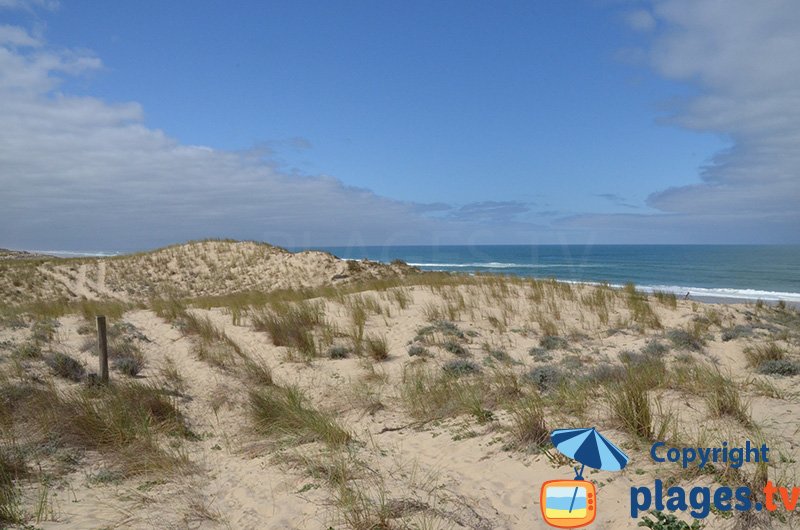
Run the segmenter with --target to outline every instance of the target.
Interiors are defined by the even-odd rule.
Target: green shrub
[[[113,367],[118,371],[128,376],[133,377],[137,376],[145,367],[146,364],[144,358],[140,355],[132,355],[130,356],[124,356],[118,357],[113,360]]]
[[[593,367],[585,374],[581,377],[586,381],[595,384],[600,384],[612,382],[619,382],[627,375],[627,367],[614,364],[602,364]]]
[[[535,361],[540,362],[546,362],[552,360],[552,356],[547,349],[540,347],[533,347],[529,349],[528,353],[533,357]]]
[[[675,329],[667,331],[667,337],[671,342],[673,346],[680,349],[696,351],[702,351],[706,342],[702,335],[694,328],[692,329]]]
[[[61,377],[77,382],[81,381],[84,377],[86,372],[83,364],[67,354],[60,352],[55,352],[44,361],[53,370],[55,374]]]
[[[430,357],[430,353],[428,349],[420,345],[416,344],[413,344],[408,347],[408,356]]]
[[[772,360],[767,360],[762,362],[757,369],[759,373],[764,374],[771,375],[792,376],[800,374],[800,365],[797,361],[786,359],[776,359]]]
[[[657,340],[650,340],[641,350],[642,353],[649,356],[662,356],[669,352],[669,347],[662,343]]]
[[[510,356],[506,351],[497,349],[493,349],[488,352],[489,357],[504,363],[508,363],[512,362],[512,358]]]
[[[541,338],[539,343],[540,347],[545,350],[549,350],[564,349],[568,346],[568,341],[562,337],[550,335],[546,335]]]
[[[341,345],[334,345],[327,350],[326,355],[331,359],[343,359],[348,357],[352,350],[348,347]]]
[[[469,355],[469,351],[465,347],[458,343],[454,341],[446,341],[442,346],[445,350],[457,356],[464,357]]]
[[[455,376],[467,375],[479,372],[480,368],[474,363],[468,360],[462,359],[457,359],[447,362],[443,367],[444,373]]]
[[[722,341],[725,342],[736,339],[745,337],[749,337],[753,335],[753,329],[751,326],[738,325],[730,327],[723,330],[721,336]]]
[[[536,367],[523,376],[525,380],[536,385],[542,392],[551,390],[557,386],[562,381],[564,377],[563,373],[556,367],[549,365],[542,366]]]
[[[425,341],[430,336],[436,333],[446,336],[454,337],[458,339],[465,339],[465,333],[457,327],[458,326],[451,322],[446,320],[436,320],[430,325],[424,327],[417,330],[416,341]]]

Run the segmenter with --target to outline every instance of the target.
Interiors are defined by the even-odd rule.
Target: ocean
[[[423,270],[475,273],[496,273],[538,278],[554,278],[561,281],[603,283],[619,286],[631,282],[644,291],[665,291],[698,299],[786,301],[800,304],[800,246],[715,245],[497,245],[493,246],[392,246],[312,247],[348,259],[367,259],[384,262],[400,259]]]

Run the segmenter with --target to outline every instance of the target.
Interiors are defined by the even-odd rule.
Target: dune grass
[[[287,440],[295,444],[317,441],[333,446],[347,444],[353,437],[329,415],[313,408],[309,400],[297,386],[280,387],[273,386],[250,391],[249,396],[249,411],[255,430],[262,434]]]
[[[704,367],[698,367],[695,377],[703,386],[705,401],[711,415],[717,417],[729,416],[735,419],[745,427],[751,427],[753,424],[749,409],[749,403],[742,397],[741,392],[736,383],[716,369]]]
[[[757,344],[746,347],[743,351],[747,360],[748,366],[758,368],[764,363],[770,361],[783,361],[786,357],[787,351],[774,342],[769,342],[762,344]]]
[[[174,401],[153,385],[136,383],[114,383],[104,386],[80,387],[58,390],[53,386],[12,383],[6,380],[0,389],[0,421],[8,433],[20,433],[35,448],[46,442],[51,446],[97,451],[103,456],[108,467],[119,471],[123,477],[146,472],[170,472],[189,467],[185,456],[171,449],[165,448],[159,440],[164,436],[188,437],[192,435]]]
[[[533,450],[545,448],[550,442],[550,432],[545,421],[544,407],[540,398],[535,393],[513,403],[509,409],[512,421],[511,430],[514,446],[519,449]]]
[[[23,455],[17,446],[13,443],[0,442],[0,525],[7,524],[22,523],[23,515],[20,506],[20,491],[17,485],[16,481],[27,475],[28,471]]]
[[[389,348],[386,336],[368,335],[366,339],[366,351],[371,358],[377,361],[383,361],[389,358]]]
[[[314,339],[313,330],[315,326],[322,324],[324,315],[321,304],[308,302],[301,302],[294,304],[278,304],[269,309],[253,315],[250,319],[255,330],[268,332],[274,345],[291,347],[296,349],[308,358],[315,357],[317,353],[317,347]]]
[[[629,371],[621,381],[612,383],[607,388],[607,398],[610,408],[613,417],[626,432],[645,440],[653,440],[655,434],[653,426],[653,415],[646,385],[632,373]]]

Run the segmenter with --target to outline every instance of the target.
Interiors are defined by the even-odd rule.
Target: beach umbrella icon
[[[618,471],[625,467],[629,460],[628,456],[611,442],[603,436],[594,428],[562,429],[554,430],[551,434],[551,441],[558,451],[582,464],[581,470],[577,474],[582,480],[582,473],[585,466],[601,470]]]
[[[576,475],[575,480],[583,480],[583,472],[585,465],[598,470],[618,471],[624,468],[629,461],[629,457],[594,428],[580,428],[576,429],[556,429],[551,434],[551,440],[556,449],[563,454],[582,464],[580,470],[575,466]],[[569,511],[571,512],[578,490],[576,486]]]

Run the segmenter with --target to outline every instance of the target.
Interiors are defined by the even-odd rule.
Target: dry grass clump
[[[610,384],[607,388],[607,397],[613,417],[625,431],[646,440],[654,440],[653,416],[647,391],[647,386],[633,374],[629,371],[624,379],[618,382]]]
[[[632,320],[639,324],[644,328],[661,329],[662,325],[657,315],[653,310],[645,293],[639,292],[632,283],[627,283],[623,289],[626,296],[626,301]]]
[[[631,374],[640,380],[648,389],[654,389],[664,384],[667,380],[668,376],[668,372],[666,364],[662,358],[655,355],[651,355],[627,351],[620,352],[620,359]]]
[[[321,323],[324,315],[321,304],[306,302],[302,302],[295,304],[276,304],[271,310],[256,314],[251,317],[253,328],[258,331],[265,331],[270,334],[273,344],[277,346],[285,346],[295,348],[307,357],[314,357],[317,353],[313,332],[313,328]]]
[[[0,389],[0,420],[7,433],[24,434],[23,438],[35,449],[54,445],[98,452],[108,461],[108,466],[127,476],[145,472],[169,472],[187,466],[186,458],[162,447],[158,439],[164,435],[187,436],[191,434],[174,402],[155,386],[131,383],[91,387],[74,387],[62,392],[51,386],[16,384],[5,381]]]
[[[16,346],[12,351],[12,356],[21,359],[33,359],[40,358],[42,354],[42,348],[39,343],[32,341],[26,341]]]
[[[659,291],[654,291],[653,296],[663,305],[671,309],[677,309],[677,298],[675,293],[670,293]]]
[[[264,435],[283,438],[296,444],[317,441],[333,446],[345,444],[352,439],[351,435],[339,425],[331,416],[312,407],[308,399],[299,388],[294,386],[284,387],[274,386],[252,391],[249,394],[249,412],[256,431]]]
[[[57,329],[60,325],[59,321],[52,318],[43,318],[35,321],[31,329],[31,340],[36,343],[41,344],[49,344],[54,339]]]
[[[207,316],[199,316],[186,311],[179,319],[181,329],[184,334],[194,337],[194,352],[200,360],[221,368],[226,369],[236,365],[239,360],[246,357],[240,346],[233,340]]]
[[[253,359],[246,356],[242,369],[241,367],[241,372],[245,379],[252,385],[271,386],[274,384],[272,370],[266,362],[260,359]]]
[[[126,311],[133,308],[133,304],[116,300],[92,300],[84,299],[77,303],[77,311],[88,321],[93,320],[96,316],[101,315],[106,316],[107,318],[116,320],[121,319]]]
[[[697,388],[702,388],[704,398],[709,411],[712,416],[719,417],[728,416],[734,418],[746,427],[752,426],[752,420],[749,410],[749,403],[742,398],[740,390],[734,381],[724,375],[717,368],[710,368],[704,365],[700,365],[694,368],[694,378],[697,383]]]
[[[786,359],[786,351],[774,342],[767,342],[769,343],[749,346],[743,350],[748,363],[748,366],[758,368],[764,363],[768,361],[780,361]]]
[[[377,361],[382,361],[388,359],[389,355],[389,349],[386,337],[380,336],[370,336],[372,335],[366,337],[366,350],[370,357]]]
[[[541,449],[548,445],[550,437],[550,432],[545,422],[544,409],[540,398],[534,394],[514,402],[510,408],[510,412],[512,420],[511,431],[515,447],[522,449]]]
[[[185,314],[186,310],[186,304],[182,299],[175,297],[171,297],[167,298],[154,298],[150,300],[148,305],[153,312],[158,316],[170,322],[176,322],[178,318]]]
[[[491,409],[516,400],[523,394],[520,383],[514,372],[506,369],[495,369],[489,372],[473,370],[474,365],[464,373],[452,373],[444,370],[438,371],[422,365],[409,365],[405,368],[400,384],[400,396],[406,408],[412,417],[425,421],[456,416],[462,414],[470,414],[481,422],[489,420],[493,417]]]
[[[175,394],[182,394],[186,389],[186,382],[173,358],[169,356],[164,356],[159,372],[160,378],[167,388]]]
[[[16,481],[26,475],[28,470],[22,454],[16,444],[0,442],[0,525],[18,523],[22,522],[22,514],[19,506],[20,494]]]

